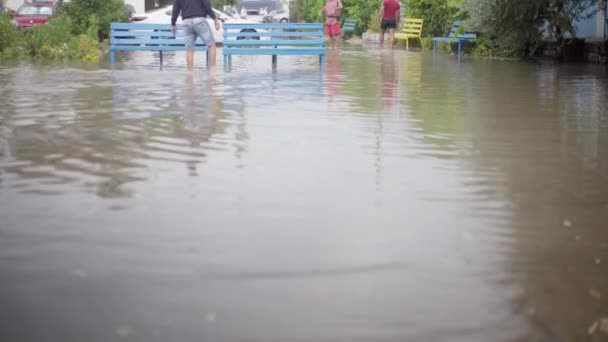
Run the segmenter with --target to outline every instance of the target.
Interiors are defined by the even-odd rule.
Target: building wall
[[[130,4],[135,7],[136,13],[144,13],[146,9],[145,6],[145,0],[124,0],[125,2]]]
[[[577,28],[577,37],[589,40],[603,39],[605,34],[606,16],[605,10],[603,11],[599,11],[592,17],[575,23],[575,27]]]
[[[579,38],[592,39],[601,39],[604,37],[604,33],[605,17],[603,12],[598,12],[594,17],[580,21],[575,24],[577,29],[577,35]]]

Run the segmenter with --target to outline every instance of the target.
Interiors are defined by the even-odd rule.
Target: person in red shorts
[[[342,3],[341,0],[327,0],[324,7],[320,12],[326,14],[325,28],[326,34],[330,39],[330,47],[338,47],[339,43],[340,31],[340,11],[342,7]]]
[[[389,37],[391,48],[394,48],[395,41],[394,39],[395,29],[397,26],[400,15],[399,11],[401,6],[397,0],[383,0],[380,15],[382,19],[381,23],[380,40],[380,48],[382,49],[384,41],[384,35],[387,29],[389,32]]]

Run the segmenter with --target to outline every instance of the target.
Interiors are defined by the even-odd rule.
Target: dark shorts
[[[381,28],[382,30],[391,29],[395,29],[397,25],[396,20],[394,19],[383,19],[381,22]]]

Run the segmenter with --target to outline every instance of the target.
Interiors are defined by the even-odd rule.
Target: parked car
[[[285,23],[289,22],[290,14],[289,10],[281,9],[279,10],[270,12],[270,16],[272,17],[274,22]]]
[[[132,22],[160,24],[168,24],[171,22],[172,10],[172,4],[159,9],[150,11],[143,14],[134,14],[132,18],[131,17]],[[225,13],[213,8],[217,18],[220,20],[220,30],[215,30],[213,21],[211,18],[207,18],[209,24],[212,29],[216,43],[223,43],[223,22],[234,23],[258,23],[253,21],[234,18]],[[239,32],[255,32],[257,31],[245,29]],[[181,24],[181,15],[178,19],[177,24]],[[245,37],[236,37],[237,40]]]
[[[235,19],[242,19],[238,11],[235,7],[228,6],[224,6],[223,12],[229,16]]]
[[[246,10],[246,17],[248,21],[259,23],[267,22],[269,20],[265,20],[265,16],[262,14],[261,14],[259,10]]]
[[[264,8],[268,12],[282,9],[281,1],[277,0],[240,0],[236,6],[239,10],[244,8],[248,11],[252,10],[259,11]]]
[[[56,2],[49,1],[47,2],[38,1],[36,2],[27,2],[18,9],[13,15],[12,23],[19,28],[28,28],[33,26],[46,24],[53,13]]]

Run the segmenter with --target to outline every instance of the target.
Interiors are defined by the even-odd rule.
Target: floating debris
[[[598,300],[601,299],[601,293],[596,289],[593,288],[589,290],[589,292],[590,296]]]
[[[563,222],[563,226],[566,227],[572,227],[572,221],[568,220],[564,220]]]
[[[600,328],[599,326],[600,332],[601,332],[607,335],[608,335],[608,318],[603,318],[601,319],[600,320]]]
[[[576,235],[575,238],[576,241],[580,241],[581,240],[581,236],[580,235]]]
[[[595,261],[596,265],[599,265],[601,263],[601,259],[600,258],[596,258]]]
[[[127,338],[133,335],[134,334],[134,330],[132,327],[128,326],[123,326],[116,328],[116,334],[121,338]]]
[[[590,327],[588,329],[588,334],[590,335],[594,335],[599,325],[599,321],[594,321]]]
[[[216,318],[216,315],[213,313],[207,313],[205,316],[206,320],[210,322],[215,322]]]
[[[601,318],[598,320],[594,321],[588,329],[588,334],[593,336],[596,332],[600,331],[598,332],[608,335],[608,317],[603,317],[605,318]]]

